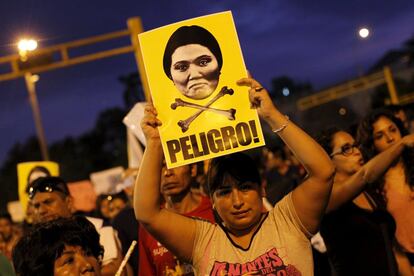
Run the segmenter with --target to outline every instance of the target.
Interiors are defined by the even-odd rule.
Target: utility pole
[[[35,84],[39,77],[36,75],[32,75],[29,71],[24,74],[26,85],[28,91],[30,103],[34,119],[36,131],[41,151],[42,158],[45,162],[49,160],[49,155],[45,136],[41,118],[40,110],[38,102],[35,88]]]
[[[43,160],[49,160],[49,157],[45,135],[43,129],[39,105],[36,94],[35,83],[39,78],[37,74],[62,68],[118,55],[130,53],[134,53],[141,79],[142,84],[146,99],[150,100],[148,84],[145,75],[145,69],[143,65],[138,38],[138,34],[143,32],[142,24],[139,17],[134,17],[127,20],[128,29],[123,30],[60,44],[39,49],[36,49],[38,43],[33,40],[22,40],[24,48],[19,50],[19,54],[0,57],[0,65],[5,65],[9,67],[10,71],[0,72],[0,82],[14,79],[24,77],[29,95],[30,102],[34,119],[38,140]],[[91,52],[93,53],[71,55],[71,50],[75,49],[77,50],[83,47],[117,39],[122,39],[127,36],[131,37],[131,43],[127,45],[106,50]],[[30,62],[41,56],[49,58],[38,63],[31,64]]]

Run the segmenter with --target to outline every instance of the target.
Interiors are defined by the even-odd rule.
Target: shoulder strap
[[[374,199],[369,194],[368,192],[364,191],[363,193],[365,196],[369,204],[373,210],[379,209],[378,208],[378,206]]]

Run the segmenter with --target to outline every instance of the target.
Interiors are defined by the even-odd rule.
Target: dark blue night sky
[[[19,0],[0,2],[0,56],[15,53],[16,41],[23,35],[32,35],[40,40],[40,47],[48,46],[128,28],[125,21],[130,17],[140,16],[146,30],[190,18],[227,10],[232,10],[247,67],[258,80],[268,87],[272,77],[286,75],[298,81],[309,81],[318,89],[355,77],[359,68],[367,69],[388,50],[401,47],[402,43],[414,35],[414,4],[412,0],[379,1],[369,0],[328,1],[280,0],[197,1],[191,0],[159,1],[125,0],[121,1],[97,0],[80,1]],[[76,136],[92,128],[99,112],[109,107],[122,106],[122,86],[117,77],[136,71],[134,56],[130,54],[41,74],[37,89],[47,141],[50,143],[68,135]],[[22,142],[35,132],[31,111],[23,79],[0,83],[0,164],[4,159],[9,149],[16,142]],[[372,29],[372,36],[364,41],[357,38],[356,31],[361,26],[367,26]]]

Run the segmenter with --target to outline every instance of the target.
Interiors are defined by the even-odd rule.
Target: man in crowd
[[[47,222],[62,218],[70,218],[75,210],[73,206],[73,199],[68,190],[67,184],[63,179],[56,177],[40,177],[34,181],[27,191],[34,210],[34,222],[35,224]],[[101,275],[114,275],[116,272],[122,260],[122,256],[114,229],[110,226],[105,226],[102,219],[87,217],[90,222],[92,222],[100,236],[100,241],[106,251],[103,257]]]
[[[201,218],[214,222],[214,218],[211,204],[209,198],[198,193],[192,191],[191,186],[192,180],[197,174],[197,167],[195,164],[183,166],[171,169],[167,168],[164,161],[161,176],[160,191],[164,198],[165,202],[164,207],[172,211],[188,216]],[[183,263],[179,260],[160,243],[153,237],[142,227],[139,228],[139,276],[154,275],[193,275],[193,271],[191,265]]]
[[[4,254],[9,260],[11,260],[11,256],[12,250],[15,245],[21,236],[13,229],[13,223],[11,217],[9,213],[3,213],[1,214],[0,215],[0,252]]]

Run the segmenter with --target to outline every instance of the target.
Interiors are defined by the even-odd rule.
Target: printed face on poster
[[[153,102],[158,112],[158,117],[163,124],[159,129],[167,165],[171,168],[257,147],[264,145],[264,139],[257,112],[250,108],[250,103],[248,97],[248,88],[237,86],[236,81],[248,75],[246,70],[234,23],[231,12],[224,12],[179,22],[140,34],[139,39],[147,77]]]
[[[22,162],[17,165],[18,183],[18,189],[19,199],[23,207],[23,210],[26,211],[28,200],[28,195],[26,192],[27,186],[39,177],[55,176],[59,176],[59,166],[57,163],[49,161],[35,161],[31,162]]]

